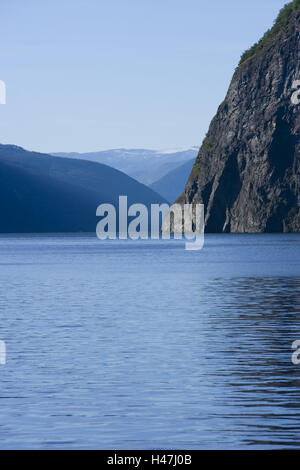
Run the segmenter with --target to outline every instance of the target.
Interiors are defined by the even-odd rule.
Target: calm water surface
[[[295,448],[300,447],[300,367],[291,363],[291,343],[300,338],[300,235],[212,235],[206,237],[205,248],[198,252],[186,252],[181,241],[115,241],[101,242],[94,238],[48,237],[0,237],[0,338],[7,344],[7,365],[0,365],[0,448],[45,449],[86,448],[113,449]]]

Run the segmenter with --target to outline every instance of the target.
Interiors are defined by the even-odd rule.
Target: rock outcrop
[[[227,94],[210,125],[189,178],[184,192],[178,200],[181,204],[196,202],[205,204],[205,220],[206,232],[258,233],[267,232],[300,232],[300,226],[300,31],[300,0],[294,0],[281,11],[274,25],[257,44],[243,54],[241,61],[234,74]]]

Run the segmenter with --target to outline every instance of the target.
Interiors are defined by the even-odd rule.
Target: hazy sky
[[[287,2],[279,0],[64,0],[0,0],[1,29],[0,34],[0,79],[7,83],[7,105],[0,105],[1,143],[12,143],[43,152],[66,151],[89,151],[120,147],[141,148],[173,148],[199,145],[219,104],[224,98],[232,75],[242,52],[259,39],[272,24],[279,10]]]

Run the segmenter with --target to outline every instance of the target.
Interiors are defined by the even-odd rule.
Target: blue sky
[[[219,104],[224,98],[234,70],[243,51],[257,41],[272,24],[279,10],[287,2],[280,0],[253,0],[249,1],[231,0],[109,0],[1,0],[0,7],[1,26],[0,37],[0,79],[7,83],[7,105],[0,105],[1,143],[11,143],[42,152],[67,151],[89,151],[113,148],[174,148],[200,145]]]

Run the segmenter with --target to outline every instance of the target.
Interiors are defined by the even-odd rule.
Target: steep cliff
[[[286,6],[280,13],[274,25],[257,44],[243,54],[241,61],[234,74],[227,94],[210,125],[207,135],[204,140],[182,196],[177,200],[181,203],[202,202],[205,206],[206,232],[233,232],[237,233],[274,232],[300,232],[300,157],[300,0],[295,0]]]

